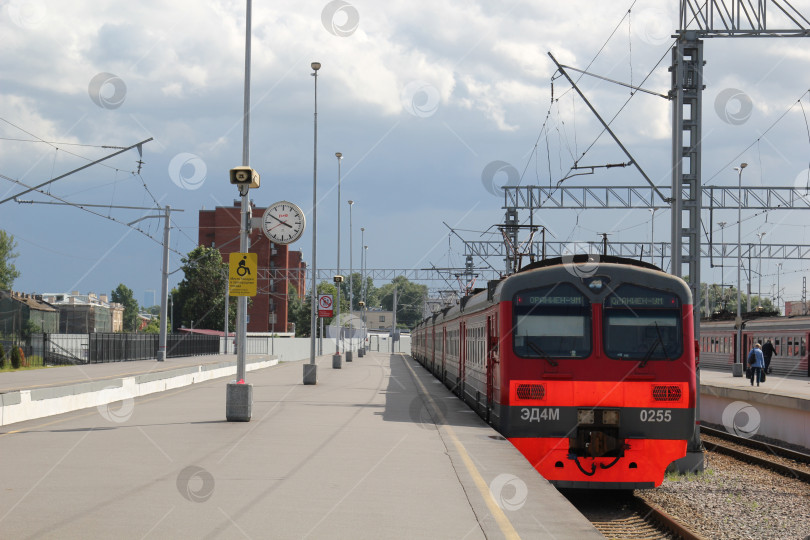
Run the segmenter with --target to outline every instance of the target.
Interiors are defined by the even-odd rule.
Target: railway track
[[[810,455],[759,441],[738,437],[717,429],[701,426],[703,436],[703,444],[709,452],[718,452],[755,465],[772,470],[781,474],[798,479],[806,483],[810,483]]]
[[[587,491],[570,491],[562,490],[564,494],[587,519],[608,539],[703,540],[703,538],[695,533],[658,507],[628,492],[607,493],[603,490]]]

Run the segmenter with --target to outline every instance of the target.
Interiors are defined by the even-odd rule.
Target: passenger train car
[[[742,332],[743,354],[747,354],[756,342],[765,343],[769,338],[777,351],[769,364],[772,374],[810,376],[807,345],[810,338],[810,317],[773,317],[743,321]],[[701,366],[710,369],[724,369],[731,371],[731,365],[734,361],[741,362],[745,359],[736,350],[736,337],[738,332],[734,327],[734,321],[701,322],[700,349]]]
[[[691,294],[685,282],[646,263],[604,256],[596,265],[583,255],[567,261],[557,258],[534,263],[518,273],[502,279],[423,321],[412,332],[412,355],[518,448],[542,476],[559,487],[631,489],[660,486],[668,465],[687,454],[687,442],[695,431],[695,350]]]

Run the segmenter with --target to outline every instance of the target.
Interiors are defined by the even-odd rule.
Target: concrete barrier
[[[110,408],[103,408],[99,412],[118,418],[123,418],[132,404],[134,398],[158,392],[165,391],[236,374],[235,361],[203,365],[191,366],[127,377],[99,380],[67,385],[16,391],[0,394],[0,426],[64,413],[92,407],[98,407],[116,402],[122,402],[121,408],[115,411]],[[247,360],[246,370],[251,371],[278,365],[279,359],[266,357],[262,359]]]

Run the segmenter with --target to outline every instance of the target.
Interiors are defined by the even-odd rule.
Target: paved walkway
[[[564,498],[529,466],[526,460],[413,360],[402,355],[371,353],[334,371],[328,356],[319,359],[318,385],[302,385],[302,362],[291,362],[247,374],[254,387],[253,419],[248,423],[225,422],[225,378],[96,408],[0,427],[0,536],[4,538],[308,538],[367,539],[602,538]]]
[[[749,378],[743,377],[733,377],[731,372],[700,369],[700,376],[701,386],[710,387],[716,387],[745,390],[762,394],[774,394],[789,397],[810,400],[810,377],[787,377],[776,375],[767,375],[766,381],[759,386],[751,386]]]

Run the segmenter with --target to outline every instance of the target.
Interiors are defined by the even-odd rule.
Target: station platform
[[[303,362],[288,362],[248,373],[248,382],[253,385],[253,411],[250,423],[225,422],[226,377],[41,419],[20,422],[0,428],[0,532],[7,538],[186,538],[344,538],[348,539],[427,538],[603,538],[582,515],[532,468],[522,455],[414,361],[402,354],[369,353],[338,369],[331,369],[331,355],[318,358],[318,385],[302,385]]]
[[[734,377],[730,371],[708,370],[700,369],[701,394],[700,415],[701,422],[722,426],[731,433],[742,436],[753,436],[757,435],[810,449],[810,377],[789,377],[777,375],[767,375],[766,381],[759,386],[751,386],[750,380],[745,377]]]

